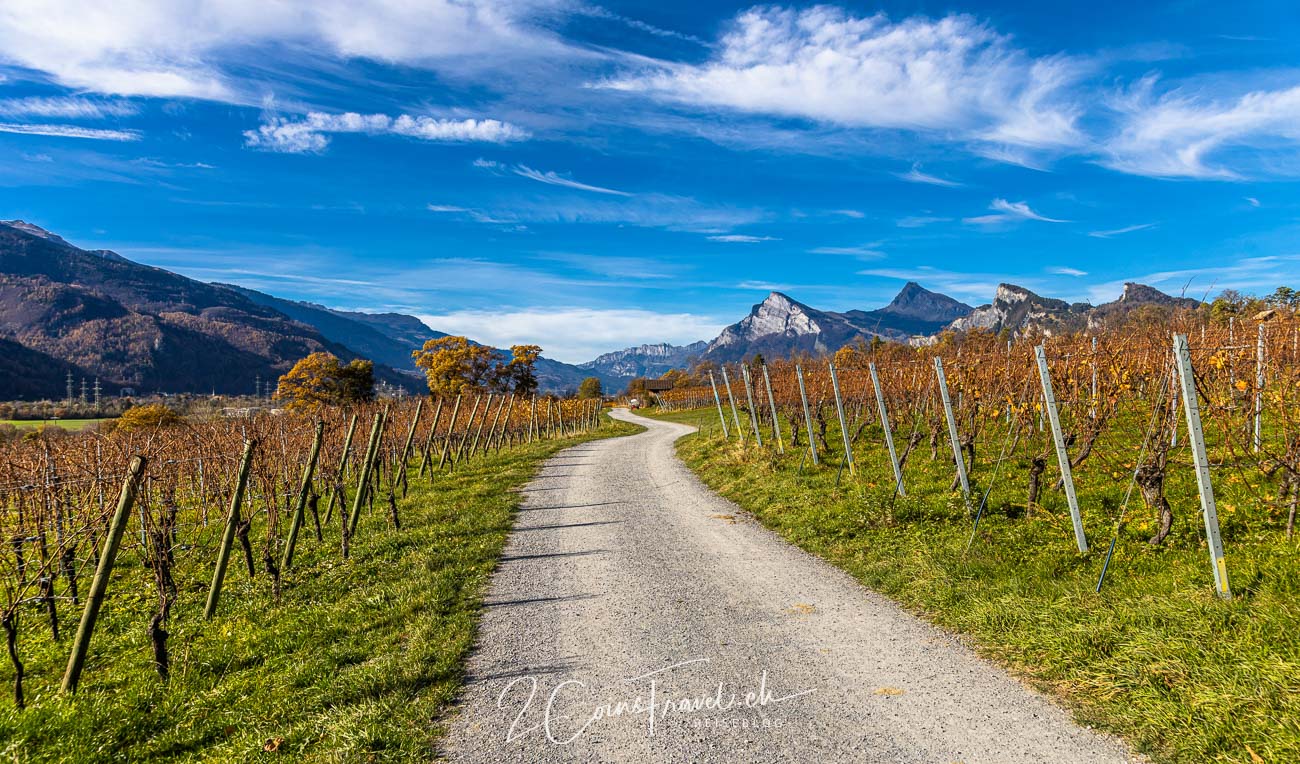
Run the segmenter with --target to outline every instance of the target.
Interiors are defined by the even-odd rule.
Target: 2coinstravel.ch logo
[[[809,689],[777,696],[769,688],[768,672],[765,668],[750,689],[723,681],[709,684],[706,692],[694,694],[675,694],[665,691],[662,686],[668,678],[680,679],[683,671],[708,665],[710,658],[696,658],[621,680],[631,689],[631,694],[613,699],[597,697],[587,683],[576,679],[563,680],[547,691],[537,677],[531,675],[514,678],[502,689],[497,701],[498,708],[506,709],[517,705],[518,709],[506,732],[506,742],[512,742],[537,733],[557,746],[572,743],[599,723],[614,719],[643,717],[647,736],[654,736],[659,725],[671,716],[690,719],[694,727],[713,729],[736,727],[759,729],[780,727],[784,720],[757,712],[814,692]]]

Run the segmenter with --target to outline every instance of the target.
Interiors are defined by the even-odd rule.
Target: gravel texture
[[[552,457],[532,483],[492,582],[467,679],[440,753],[451,761],[476,762],[833,762],[1118,762],[1136,760],[1118,740],[1076,725],[1065,711],[980,658],[947,634],[925,623],[828,564],[790,546],[704,486],[674,455],[673,441],[693,428],[646,419],[618,409],[613,416],[648,427],[643,434],[582,444]]]

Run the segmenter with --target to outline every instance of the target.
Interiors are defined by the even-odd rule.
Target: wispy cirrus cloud
[[[100,129],[72,125],[0,123],[0,132],[29,135],[124,142],[140,140],[140,132],[132,130]]]
[[[914,164],[910,171],[903,173],[896,173],[896,176],[909,182],[926,184],[949,188],[960,187],[961,183],[922,172],[920,168],[919,164]]]
[[[822,246],[807,250],[811,254],[846,256],[864,260],[870,260],[879,259],[885,256],[883,252],[876,248],[877,245],[868,245],[864,246]]]
[[[12,118],[16,117],[27,118],[101,119],[112,117],[126,117],[138,114],[138,106],[128,101],[117,99],[96,99],[72,96],[57,96],[53,97],[33,97],[0,99],[0,115]]]
[[[524,140],[530,137],[529,132],[512,124],[494,119],[450,119],[404,114],[394,117],[384,114],[337,113],[311,112],[301,118],[271,116],[258,128],[244,132],[245,145],[252,148],[283,153],[317,153],[326,149],[332,134],[394,135],[434,142],[482,142],[501,143]]]
[[[1083,270],[1067,266],[1053,266],[1046,269],[1048,273],[1055,275],[1062,275],[1074,277],[1080,277],[1087,276],[1088,272]]]
[[[1142,223],[1111,230],[1102,230],[1089,232],[1089,236],[1104,239],[1148,229],[1155,227],[1156,223]]]
[[[1214,95],[1179,87],[1157,94],[1158,79],[1151,75],[1111,99],[1110,105],[1120,116],[1117,131],[1105,141],[1101,164],[1121,172],[1152,177],[1235,180],[1253,172],[1275,174],[1278,168],[1269,160],[1300,148],[1300,85],[1278,89],[1257,89],[1234,96]],[[1253,156],[1242,156],[1231,149],[1252,149]],[[1300,169],[1291,165],[1291,174]]]
[[[707,236],[706,238],[711,241],[726,243],[744,243],[749,244],[780,240],[774,237],[740,234],[720,234]]]
[[[996,225],[1019,220],[1025,220],[1054,223],[1065,223],[1070,221],[1045,216],[1035,211],[1025,202],[1012,202],[998,197],[990,205],[990,209],[995,211],[994,214],[963,218],[964,223],[978,225]]]
[[[631,197],[631,193],[610,188],[583,183],[560,175],[553,171],[540,171],[524,165],[517,165],[509,169],[515,174],[545,184],[559,186],[572,189],[597,193],[616,196]]]

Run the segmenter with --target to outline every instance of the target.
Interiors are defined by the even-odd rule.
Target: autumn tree
[[[336,356],[326,352],[316,352],[298,361],[293,368],[279,379],[275,399],[286,402],[286,407],[292,410],[312,411],[325,406],[346,404],[371,400],[374,396],[374,383],[373,362],[361,358],[344,365]]]
[[[578,399],[586,399],[601,398],[603,394],[602,384],[599,378],[595,377],[587,377],[581,383],[577,392]]]
[[[534,394],[538,387],[535,364],[543,349],[536,345],[512,345],[510,359],[506,362],[497,349],[472,343],[464,336],[449,336],[427,341],[422,349],[412,353],[417,366],[425,371],[430,391],[438,395],[455,395],[467,390],[481,390],[512,391],[522,395]]]
[[[689,374],[683,370],[679,369],[670,369],[660,376],[660,380],[670,382],[674,388],[690,386],[692,380]]]
[[[535,368],[536,362],[542,351],[539,345],[511,345],[511,360],[505,364],[498,363],[496,375],[496,386],[503,391],[512,391],[520,395],[530,395],[536,392],[538,385]]]

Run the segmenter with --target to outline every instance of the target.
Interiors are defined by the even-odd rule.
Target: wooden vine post
[[[316,466],[323,440],[324,422],[318,420],[308,459],[305,467],[292,518],[280,567],[281,571],[287,571],[291,567],[297,538],[301,528]]]
[[[130,462],[117,507],[111,520],[74,642],[62,683],[62,692],[70,694],[75,692],[83,668],[98,615],[102,606],[111,573],[124,531],[131,514],[137,488],[148,461],[142,456],[134,456]]]
[[[709,379],[721,426],[725,439],[729,440],[729,430],[720,399],[715,379],[711,370],[709,372]]]
[[[205,606],[204,619],[209,621],[215,615],[231,551],[237,528],[240,523],[240,508],[247,483],[256,441],[246,440],[239,467],[234,491],[232,495],[229,513],[218,551],[217,561]]]
[[[354,536],[369,482],[378,453],[387,414],[387,409],[377,413],[373,425],[365,457],[358,480],[358,485],[348,523],[348,532],[349,538]]]

